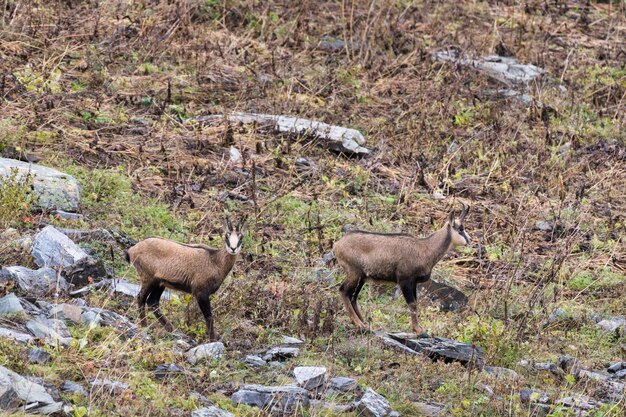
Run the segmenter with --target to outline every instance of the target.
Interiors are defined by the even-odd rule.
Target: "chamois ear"
[[[246,228],[246,225],[247,217],[245,214],[239,221],[237,224],[236,229],[240,234],[243,234]]]
[[[461,203],[462,206],[462,210],[459,219],[460,223],[464,223],[463,222],[467,214],[469,213],[470,207],[469,205],[465,205],[464,203]]]
[[[232,230],[232,226],[227,216],[224,220],[224,233],[227,234]]]
[[[449,214],[448,218],[448,222],[451,227],[454,226],[454,222],[455,216],[454,210],[452,210]]]

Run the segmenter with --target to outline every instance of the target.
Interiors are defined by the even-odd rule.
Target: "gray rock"
[[[465,365],[471,364],[481,369],[484,365],[484,352],[482,348],[465,343],[449,339],[437,337],[421,338],[415,339],[413,334],[399,333],[391,333],[375,332],[374,334],[381,338],[386,345],[394,347],[407,353],[416,354],[423,354],[434,360],[442,360],[447,363],[454,362],[459,362]]]
[[[88,395],[86,391],[83,387],[83,386],[75,382],[69,380],[64,382],[64,383],[61,387],[61,391],[63,392],[75,394],[79,394],[86,397]]]
[[[93,258],[66,236],[54,227],[50,225],[41,230],[36,236],[32,246],[31,253],[36,264],[41,267],[50,267],[56,270],[60,268],[70,283],[78,285],[85,285],[89,283],[89,278],[99,279],[107,275],[106,271],[102,262]]]
[[[188,362],[192,364],[195,364],[200,361],[205,360],[217,359],[221,358],[224,352],[225,348],[223,343],[219,342],[213,342],[211,343],[203,344],[195,347],[185,353],[185,357]]]
[[[626,319],[623,317],[614,317],[602,320],[596,324],[598,327],[608,332],[614,332],[621,328],[626,328]]]
[[[37,204],[39,207],[51,210],[56,209],[73,212],[78,211],[79,207],[81,189],[76,179],[72,176],[51,168],[36,164],[31,164],[16,160],[4,158],[0,158],[0,177],[5,177],[11,175],[11,170],[16,169],[20,177],[24,177],[30,174],[32,176],[34,193],[37,198]]]
[[[136,298],[141,290],[141,285],[134,283],[128,281],[123,279],[113,279],[109,281],[105,281],[109,284],[109,288],[116,294],[119,294],[127,296],[131,298]],[[161,300],[170,300],[173,298],[178,298],[176,295],[171,293],[172,292],[168,289],[162,293]],[[104,285],[102,287],[106,288],[108,286]]]
[[[171,376],[184,373],[184,369],[177,365],[173,363],[171,364],[162,364],[158,366],[155,370],[155,377],[159,379],[164,379]]]
[[[81,320],[86,324],[95,326],[100,325],[114,328],[123,333],[126,337],[130,338],[134,337],[140,333],[140,329],[126,317],[110,310],[95,308],[86,308],[81,316]]]
[[[294,375],[297,381],[299,386],[308,390],[313,390],[319,387],[324,384],[325,379],[327,371],[326,367],[303,366],[301,367],[296,367],[294,370]]]
[[[55,215],[62,219],[69,220],[84,220],[84,216],[81,214],[68,212],[61,210],[57,210],[54,212],[54,216]]]
[[[99,392],[98,396],[104,394],[108,394],[119,395],[121,394],[131,386],[127,383],[122,382],[108,379],[94,379],[90,384],[93,391]]]
[[[54,401],[53,397],[48,393],[42,385],[35,383],[12,371],[4,367],[0,366],[0,402],[5,405],[18,404],[29,410],[29,413],[40,413],[51,414],[60,411],[63,407],[63,403]]]
[[[0,410],[6,410],[17,409],[21,402],[16,392],[10,384],[0,381]]]
[[[51,360],[51,354],[40,348],[33,347],[28,350],[28,359],[30,363],[45,364]]]
[[[315,121],[289,116],[235,112],[232,112],[225,115],[215,115],[194,117],[193,120],[204,122],[218,122],[224,120],[234,123],[251,124],[255,123],[259,129],[269,131],[276,131],[280,133],[301,136],[305,135],[320,140],[331,150],[348,154],[367,155],[371,153],[369,149],[364,147],[365,142],[365,138],[358,130],[337,126],[329,125],[323,122]]]
[[[607,381],[610,377],[610,375],[604,373],[592,371],[584,370],[580,370],[577,374],[577,378],[582,379],[592,380],[594,381],[603,382]]]
[[[297,345],[305,343],[302,340],[292,337],[287,336],[283,336],[282,339],[282,344]]]
[[[577,412],[593,410],[602,406],[603,403],[592,398],[584,395],[567,396],[556,403],[565,407],[573,409],[576,416]]]
[[[24,310],[22,306],[18,297],[14,293],[10,293],[0,299],[0,315],[15,314],[20,313],[24,313]]]
[[[386,417],[391,413],[392,407],[385,397],[377,393],[372,388],[367,388],[364,394],[361,398],[355,405],[357,411],[357,415],[364,417]]]
[[[347,45],[345,41],[331,36],[323,36],[318,43],[318,47],[324,50],[331,52],[339,52],[345,50],[346,46]]]
[[[550,222],[546,221],[537,221],[535,227],[539,230],[549,232],[553,230],[553,226]]]
[[[569,373],[577,373],[579,366],[579,361],[575,358],[571,356],[567,355],[562,355],[556,360],[559,366],[564,372]]]
[[[515,371],[511,369],[502,367],[485,366],[483,369],[486,373],[492,375],[497,379],[510,379],[514,380],[519,379],[519,374]]]
[[[231,396],[234,404],[244,404],[260,408],[269,413],[282,413],[290,415],[299,409],[308,408],[310,404],[309,395],[308,391],[302,388],[294,386],[273,386],[251,385],[245,385]]]
[[[617,362],[611,365],[607,368],[607,372],[612,373],[616,373],[619,371],[623,369],[626,369],[626,362]]]
[[[263,361],[264,360],[268,362],[273,361],[278,361],[285,360],[289,358],[296,357],[299,355],[299,348],[293,347],[275,347],[270,349],[269,349],[263,357]]]
[[[306,158],[302,157],[298,157],[295,161],[296,166],[311,166],[311,162]]]
[[[69,346],[72,340],[71,335],[64,322],[59,320],[39,318],[35,320],[31,320],[26,323],[26,328],[36,337],[44,339],[49,345],[54,346],[58,345],[65,346]]]
[[[563,309],[559,307],[560,308],[557,308],[548,316],[547,321],[548,324],[553,324],[568,318],[569,314]]]
[[[615,373],[614,376],[617,379],[626,379],[626,368]]]
[[[551,363],[537,362],[531,362],[527,360],[522,360],[518,362],[519,366],[530,369],[536,371],[547,371],[555,375],[560,377],[564,376],[564,371],[559,367],[555,364]]]
[[[484,73],[491,78],[500,82],[510,87],[516,84],[524,85],[536,79],[545,73],[546,71],[532,64],[519,64],[516,59],[510,57],[496,56],[490,56],[474,59],[463,57],[459,57],[456,51],[452,50],[435,52],[433,56],[435,60],[446,62],[454,62],[464,66],[470,67]]]
[[[7,280],[14,281],[23,293],[33,297],[40,297],[59,292],[66,292],[68,289],[68,285],[64,277],[58,276],[55,270],[46,267],[34,270],[21,266],[11,266],[0,270],[0,276]]]
[[[335,377],[330,380],[329,388],[341,392],[347,392],[360,391],[360,387],[358,383],[355,379],[347,377]]]
[[[443,282],[440,282],[433,279],[430,279],[425,282],[417,284],[417,291],[423,296],[430,298],[443,311],[458,311],[466,306],[469,298],[461,291]]]
[[[248,355],[244,358],[244,362],[248,365],[252,367],[256,367],[267,366],[267,362],[260,357],[255,355]]]
[[[215,404],[205,396],[196,391],[192,391],[189,396],[193,399],[195,400],[202,405],[207,406],[211,406]]]
[[[444,415],[444,406],[437,404],[430,403],[414,402],[413,404],[417,411],[418,411],[418,415],[426,417],[438,417]]]
[[[84,311],[81,315],[81,321],[89,327],[95,327],[100,326],[101,322],[102,322],[102,318],[98,311],[91,310],[87,310],[89,311]]]
[[[401,417],[401,414],[397,411],[393,410],[389,413],[388,417]]]
[[[22,343],[33,343],[35,338],[29,334],[13,329],[5,328],[0,326],[0,338],[8,338],[16,341]]]
[[[236,417],[230,412],[226,411],[214,406],[209,406],[193,411],[191,415],[193,417]]]
[[[55,306],[51,309],[48,315],[49,318],[54,318],[65,321],[71,321],[75,323],[80,323],[83,321],[82,318],[83,309],[76,305],[64,303]]]
[[[522,403],[527,404],[534,403],[538,403],[549,404],[550,402],[548,395],[542,392],[534,390],[529,388],[525,388],[520,391],[520,399]]]

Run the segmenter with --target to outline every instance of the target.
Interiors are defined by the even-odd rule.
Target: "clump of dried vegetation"
[[[171,338],[157,327],[149,329],[157,343],[121,339],[113,329],[71,329],[86,344],[54,353],[52,365],[29,365],[29,371],[54,383],[69,379],[84,381],[103,375],[132,384],[123,396],[72,397],[75,415],[186,415],[200,403],[190,393],[195,390],[239,415],[259,415],[257,410],[234,408],[226,396],[242,382],[282,383],[287,373],[273,368],[262,371],[246,369],[238,361],[244,353],[271,346],[284,334],[306,338],[306,353],[291,364],[327,365],[332,373],[352,375],[386,395],[403,415],[415,415],[414,401],[444,403],[452,415],[529,415],[516,392],[528,385],[557,396],[572,392],[594,395],[593,386],[520,371],[522,380],[504,382],[454,366],[399,355],[353,329],[340,306],[336,283],[342,276],[331,265],[330,278],[319,260],[348,223],[372,230],[429,233],[442,222],[457,198],[473,204],[465,225],[475,244],[443,260],[434,277],[453,283],[470,295],[469,308],[454,314],[424,308],[423,323],[434,334],[481,344],[491,364],[516,368],[519,359],[549,361],[564,353],[580,358],[590,369],[624,358],[625,335],[604,334],[591,318],[623,314],[626,303],[626,110],[626,13],[624,1],[602,2],[411,2],[407,1],[351,2],[152,1],[8,0],[1,3],[0,60],[1,64],[0,156],[40,162],[73,173],[81,182],[87,227],[117,227],[137,238],[155,234],[183,241],[218,245],[223,212],[248,212],[251,218],[242,258],[214,299],[215,312],[228,352],[225,359],[170,382],[155,379],[152,372],[159,363],[174,361]],[[293,115],[359,129],[375,152],[363,160],[332,154],[312,138],[280,136],[248,126],[193,122],[190,117],[232,111]],[[494,81],[470,68],[432,61],[431,52],[450,47],[472,55],[509,54],[548,70],[546,76],[526,87],[535,102],[529,107],[512,98],[487,98],[482,92],[494,88]],[[366,290],[361,298],[368,320],[380,328],[403,331],[410,327],[404,304],[385,293]],[[163,306],[176,325],[193,336],[204,336],[199,313],[183,299]],[[94,293],[87,302],[121,309],[135,319],[136,308]],[[569,319],[545,326],[546,317],[558,306],[566,311]],[[10,364],[23,360],[2,340],[0,354]],[[117,274],[135,280],[130,268],[115,259]],[[22,216],[1,224],[28,230]],[[621,415],[623,403],[603,409],[602,415]],[[0,244],[0,261],[12,265],[12,254]],[[230,146],[241,150],[241,160],[230,160]],[[492,396],[480,389],[485,382],[495,389]],[[298,157],[307,158],[309,165],[295,164]]]

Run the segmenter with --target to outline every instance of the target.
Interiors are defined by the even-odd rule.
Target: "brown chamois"
[[[413,329],[418,336],[424,333],[418,323],[417,283],[426,281],[430,278],[432,269],[452,247],[469,244],[469,238],[464,229],[463,223],[470,207],[464,205],[459,217],[455,219],[454,211],[449,214],[448,220],[440,230],[422,239],[409,234],[393,234],[375,233],[357,230],[349,232],[332,246],[334,254],[347,276],[340,288],[342,300],[350,318],[356,326],[364,330],[369,330],[357,305],[358,295],[367,279],[394,282],[399,286],[409,307]]]
[[[217,291],[234,265],[237,255],[241,248],[244,230],[245,217],[233,228],[229,218],[224,221],[224,248],[218,250],[202,244],[184,244],[157,237],[151,237],[139,242],[128,250],[127,259],[135,266],[141,279],[141,289],[138,296],[139,316],[141,325],[145,325],[145,303],[149,306],[158,320],[170,331],[174,328],[160,311],[159,302],[165,288],[176,289],[193,295],[196,299],[206,322],[207,333],[210,340],[216,339],[213,323],[212,311],[209,297]]]

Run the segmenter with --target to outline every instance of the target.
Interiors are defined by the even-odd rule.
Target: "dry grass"
[[[403,230],[425,235],[442,223],[447,212],[461,199],[473,205],[467,226],[475,245],[443,260],[435,272],[472,294],[467,311],[451,315],[428,309],[422,313],[427,327],[437,334],[482,343],[493,363],[512,367],[521,357],[548,361],[565,352],[582,358],[590,368],[623,358],[624,335],[615,339],[596,331],[591,316],[623,314],[626,260],[626,111],[626,14],[624,1],[602,3],[556,2],[291,2],[194,1],[174,2],[2,1],[0,42],[1,154],[83,172],[89,226],[120,226],[140,239],[147,231],[190,241],[205,241],[219,234],[223,211],[244,211],[252,213],[244,256],[215,299],[218,327],[230,351],[225,361],[162,384],[149,373],[158,363],[174,360],[172,341],[157,328],[149,330],[158,342],[122,341],[117,332],[88,333],[88,348],[57,352],[53,366],[33,368],[33,372],[60,381],[64,378],[87,380],[102,375],[132,382],[130,391],[117,398],[93,393],[88,401],[76,400],[93,415],[183,415],[199,404],[188,395],[194,388],[228,408],[227,394],[241,381],[285,381],[285,371],[269,370],[258,374],[242,369],[236,360],[245,353],[271,345],[283,333],[305,337],[311,343],[302,362],[327,364],[334,372],[355,375],[387,395],[404,415],[413,415],[412,401],[435,400],[446,404],[453,415],[530,415],[515,395],[521,387],[534,385],[557,396],[575,391],[595,395],[593,388],[524,374],[522,381],[504,383],[451,366],[430,363],[419,358],[401,358],[353,331],[341,309],[334,285],[314,279],[321,257],[348,222],[374,230]],[[360,129],[375,152],[368,159],[350,159],[330,153],[308,138],[279,137],[250,126],[204,124],[185,121],[188,117],[226,111],[247,111],[294,115]],[[548,75],[527,87],[527,93],[547,107],[526,107],[513,99],[487,99],[480,92],[499,86],[473,69],[431,61],[431,52],[448,46],[478,56],[504,52],[547,69]],[[362,295],[366,316],[378,326],[406,331],[409,322],[403,301],[372,293]],[[169,214],[143,221],[144,212],[126,214],[131,193],[167,204]],[[177,324],[193,335],[203,335],[193,309],[174,303],[165,307]],[[574,318],[569,328],[543,328],[544,319],[556,307],[566,308]],[[319,43],[325,35],[347,40],[343,48],[332,53]],[[95,296],[88,301],[136,314],[134,307]],[[119,176],[130,179],[132,188],[115,204]],[[492,384],[497,396],[489,398],[477,388],[480,382]],[[242,150],[242,162],[229,162],[229,146]],[[553,222],[553,231],[537,230],[536,221]],[[294,164],[299,155],[313,163],[309,169]],[[14,259],[3,246],[0,250],[2,265]],[[433,199],[433,192],[444,193],[446,200]],[[255,410],[238,410],[243,415],[257,415]]]

